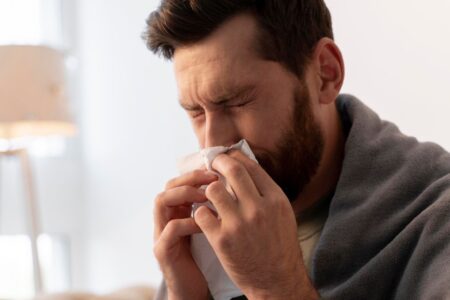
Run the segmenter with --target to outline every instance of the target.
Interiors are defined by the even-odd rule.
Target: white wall
[[[450,55],[450,19],[447,15],[450,11],[450,2],[446,0],[427,2],[416,0],[398,0],[394,1],[384,0],[328,0],[327,3],[332,13],[335,28],[336,40],[342,49],[347,68],[347,77],[344,91],[358,96],[379,113],[381,117],[395,122],[406,133],[415,136],[424,141],[436,141],[450,151],[450,138],[448,132],[450,125]]]
[[[97,291],[105,291],[140,282],[157,284],[161,277],[152,252],[152,216],[153,198],[162,188],[166,180],[176,175],[175,168],[175,158],[185,153],[196,149],[196,143],[189,129],[188,121],[177,105],[175,88],[170,64],[166,63],[150,54],[140,36],[144,29],[146,16],[157,6],[157,1],[137,0],[124,2],[119,0],[81,0],[79,10],[79,41],[83,99],[82,110],[83,136],[87,190],[88,236],[87,287]]]
[[[175,158],[197,148],[187,120],[177,105],[171,65],[149,54],[139,37],[145,26],[144,20],[159,1],[79,0],[79,40],[82,81],[82,133],[84,147],[87,214],[86,228],[88,232],[86,281],[85,286],[96,291],[104,291],[139,282],[157,283],[161,277],[152,254],[152,214],[153,198],[161,189],[165,181],[175,175]],[[449,19],[446,15],[450,8],[447,0],[433,0],[433,5],[416,0],[391,1],[387,0],[327,0],[333,15],[337,42],[343,51],[347,65],[347,79],[344,90],[360,97],[385,118],[395,121],[405,132],[418,136],[423,140],[435,140],[450,149],[450,140],[446,131],[449,126],[447,115],[450,110],[450,91],[447,87],[450,67]]]

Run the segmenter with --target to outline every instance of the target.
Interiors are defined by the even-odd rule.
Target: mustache
[[[273,179],[274,172],[276,168],[278,158],[277,157],[274,153],[263,148],[255,146],[253,146],[249,143],[250,146],[258,162],[263,169],[267,172],[269,176]]]

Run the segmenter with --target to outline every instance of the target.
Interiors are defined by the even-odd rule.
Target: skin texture
[[[213,169],[224,175],[237,197],[236,202],[213,174],[200,170],[172,179],[155,201],[155,253],[167,283],[169,299],[207,299],[207,284],[190,253],[189,235],[203,231],[229,276],[249,299],[317,299],[318,295],[307,275],[297,239],[296,215],[300,215],[334,188],[338,178],[342,161],[344,140],[338,114],[334,103],[343,83],[344,67],[340,51],[331,39],[324,38],[318,42],[310,62],[306,68],[305,77],[300,79],[279,63],[261,59],[256,53],[254,45],[258,32],[258,26],[252,15],[242,14],[232,18],[201,42],[175,49],[174,65],[181,104],[189,115],[201,148],[222,145],[230,145],[245,138],[262,164],[255,163],[238,151],[220,155],[213,162]],[[216,207],[220,219],[205,206],[197,210],[195,216],[191,218],[191,204],[209,199]],[[209,183],[205,193],[199,192],[198,187]],[[299,154],[283,161],[288,152]]]

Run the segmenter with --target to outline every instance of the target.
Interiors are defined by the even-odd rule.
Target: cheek
[[[292,128],[292,120],[294,108],[294,102],[295,104],[293,93],[290,89],[283,90],[275,89],[269,89],[266,93],[263,101],[257,111],[258,118],[255,121],[257,133],[258,133],[256,137],[258,141],[257,143],[269,150],[273,151],[286,134]]]
[[[254,148],[263,150],[264,151],[273,152],[276,150],[276,146],[282,138],[287,129],[287,122],[290,118],[272,109],[268,108],[263,111],[250,115],[241,118],[240,128],[242,137],[246,139]]]

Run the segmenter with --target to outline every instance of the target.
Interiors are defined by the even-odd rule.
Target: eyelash
[[[242,98],[240,102],[238,104],[232,105],[227,106],[227,108],[240,108],[246,105],[251,102],[251,99],[243,98]]]
[[[204,114],[204,110],[203,109],[201,110],[194,110],[190,111],[190,117],[193,119],[195,119],[199,117]],[[240,108],[248,104],[252,100],[244,100],[243,102],[233,105],[225,106],[225,108]]]

